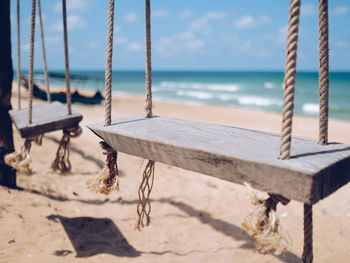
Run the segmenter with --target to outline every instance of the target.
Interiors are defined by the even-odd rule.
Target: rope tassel
[[[26,138],[24,143],[22,147],[20,148],[18,152],[15,152],[7,154],[4,159],[6,164],[21,172],[28,174],[29,174],[33,173],[30,167],[30,155],[31,143],[32,141],[39,145],[43,144],[42,143],[42,139],[43,135],[41,135],[34,137]]]
[[[138,220],[137,221],[136,227],[139,231],[146,226],[149,226],[151,221],[150,215],[151,211],[151,206],[149,197],[153,187],[154,177],[155,161],[149,160],[149,161],[144,170],[141,184],[140,184],[138,192],[139,200],[137,207]]]
[[[67,128],[63,130],[63,135],[59,144],[58,150],[57,151],[55,160],[52,162],[51,167],[54,171],[59,171],[62,173],[69,173],[71,170],[71,164],[69,160],[70,151],[69,150],[69,146],[70,138],[78,137],[82,132],[82,129],[78,126],[76,126],[72,128]]]
[[[117,152],[105,142],[101,140],[100,145],[103,150],[103,154],[107,155],[106,160],[105,166],[96,177],[88,181],[87,184],[88,188],[99,193],[107,195],[111,193],[114,189],[115,190],[119,191],[119,178],[117,162]]]
[[[269,198],[265,200],[257,198],[257,196],[254,196],[252,203],[254,205],[254,209],[252,211],[244,220],[242,226],[246,232],[250,235],[253,240],[258,251],[264,254],[273,253],[276,255],[282,254],[286,249],[289,243],[286,236],[282,232],[278,216],[276,212],[276,208],[279,201],[284,205],[288,204],[290,200],[287,199],[282,196],[273,194],[269,194]]]

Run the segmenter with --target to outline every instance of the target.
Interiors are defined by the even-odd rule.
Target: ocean
[[[153,71],[153,82],[152,86],[154,98],[194,105],[216,105],[249,109],[271,112],[281,113],[283,102],[283,86],[284,72],[240,72],[218,71]],[[296,79],[295,102],[294,114],[304,116],[318,116],[318,72],[299,72]],[[330,91],[329,112],[331,118],[350,121],[350,72],[331,72],[330,77]],[[113,93],[118,94],[124,94],[144,96],[145,92],[145,76],[144,71],[115,71],[113,75]],[[97,90],[104,91],[104,71],[77,71],[71,70],[71,86],[76,88]],[[56,78],[50,78],[50,84],[64,86],[64,79]],[[38,84],[43,83],[43,72],[37,72],[35,80]],[[64,74],[64,71],[58,72],[56,74]]]

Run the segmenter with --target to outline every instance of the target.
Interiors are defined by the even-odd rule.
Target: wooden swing
[[[59,102],[51,102],[51,98],[49,88],[49,83],[47,66],[44,39],[43,27],[42,22],[40,0],[37,0],[41,33],[42,46],[43,52],[44,68],[45,80],[48,103],[33,107],[33,75],[34,53],[35,22],[36,12],[36,0],[32,0],[31,29],[29,67],[29,106],[25,109],[21,109],[20,94],[20,51],[18,47],[18,64],[17,69],[18,93],[18,110],[13,110],[9,111],[10,116],[21,137],[25,139],[24,149],[27,154],[23,152],[13,157],[8,164],[18,169],[18,162],[23,161],[29,156],[31,141],[35,141],[45,133],[59,130],[63,130],[63,136],[58,150],[56,155],[56,159],[52,165],[53,170],[59,170],[62,172],[66,172],[70,171],[70,164],[68,158],[68,148],[69,138],[78,136],[81,132],[81,128],[79,127],[79,123],[82,119],[82,115],[76,112],[72,111],[71,102],[71,97],[69,71],[68,42],[67,35],[66,0],[62,0],[63,23],[65,58],[66,82],[66,87],[67,107]],[[19,33],[19,0],[17,0],[17,21],[18,27],[17,36],[17,45],[20,46]],[[29,163],[24,171],[30,172]],[[23,155],[20,159],[18,155]]]
[[[108,163],[106,170],[110,174],[99,180],[99,188],[117,188],[117,172],[112,173],[117,151],[151,160],[144,173],[144,179],[139,191],[140,201],[138,208],[139,217],[147,216],[147,222],[140,225],[148,225],[150,207],[143,215],[139,210],[139,205],[145,210],[153,182],[153,176],[149,176],[155,161],[198,172],[236,183],[249,183],[252,187],[269,193],[269,197],[263,204],[267,215],[269,210],[275,210],[278,203],[286,204],[291,200],[304,202],[304,241],[303,262],[313,262],[312,243],[312,205],[331,194],[350,181],[350,145],[335,143],[328,143],[328,98],[329,80],[328,57],[328,0],[320,0],[320,67],[319,71],[320,97],[320,134],[319,141],[311,139],[291,136],[292,126],[293,108],[300,7],[300,0],[291,0],[290,5],[285,78],[282,135],[272,133],[163,117],[152,115],[150,12],[150,0],[145,0],[146,32],[146,116],[132,116],[111,121],[111,80],[113,29],[114,0],[109,0],[106,70],[106,119],[104,123],[92,124],[88,126],[93,132],[103,140],[102,146],[106,151]]]

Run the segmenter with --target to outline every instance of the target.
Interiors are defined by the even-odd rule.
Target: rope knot
[[[33,142],[41,146],[42,142],[43,135],[38,135],[40,136],[30,137],[26,138],[23,145],[21,146],[17,152],[10,153],[6,155],[5,156],[4,160],[7,165],[10,166],[19,171],[27,174],[31,174],[33,172],[32,171],[30,167],[30,151],[32,143]]]
[[[279,255],[285,251],[289,243],[286,236],[282,232],[282,230],[279,222],[279,218],[276,212],[276,207],[279,202],[284,205],[288,204],[290,200],[280,195],[276,194],[269,194],[269,198],[265,199],[259,199],[255,194],[252,201],[254,208],[248,216],[244,220],[242,226],[245,230],[251,237],[254,241],[256,247],[258,251],[264,254],[273,253],[276,255]]]
[[[56,157],[54,161],[52,162],[51,167],[54,171],[59,171],[63,174],[65,173],[69,173],[71,170],[71,164],[69,158],[70,153],[69,150],[69,146],[70,138],[74,138],[79,136],[82,132],[81,126],[77,125],[76,126],[68,128],[63,129],[63,135],[60,141],[58,149],[56,153]]]
[[[103,154],[106,155],[106,159],[105,166],[98,175],[87,182],[87,185],[89,189],[106,195],[110,194],[114,190],[119,191],[119,178],[117,162],[117,152],[105,142],[101,140],[100,145],[103,150]]]

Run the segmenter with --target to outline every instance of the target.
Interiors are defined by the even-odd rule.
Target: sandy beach
[[[71,175],[61,175],[50,171],[50,163],[54,158],[62,132],[56,132],[45,135],[42,146],[33,146],[31,152],[33,174],[29,176],[21,173],[17,173],[18,191],[0,186],[0,262],[170,262],[301,262],[303,240],[302,221],[303,204],[293,201],[287,206],[278,205],[278,213],[281,217],[281,223],[289,235],[292,242],[287,252],[280,256],[260,254],[255,248],[251,239],[241,227],[242,220],[250,212],[252,191],[246,187],[219,180],[211,177],[158,163],[156,164],[155,181],[152,194],[152,225],[140,232],[134,229],[136,219],[137,191],[146,162],[142,159],[122,154],[118,158],[120,173],[120,191],[105,197],[86,189],[86,182],[98,173],[104,164],[104,156],[98,145],[99,139],[85,126],[90,123],[104,121],[104,107],[74,104],[73,108],[84,116],[82,123],[83,133],[80,137],[71,140],[71,154],[70,159],[73,167]],[[314,262],[350,262],[350,185],[348,184],[314,206]],[[274,113],[268,113],[216,106],[193,106],[154,100],[154,114],[159,115],[274,132],[280,132],[281,116]],[[144,113],[144,98],[128,96],[114,96],[112,118]],[[318,138],[318,119],[297,116],[294,120],[293,135]],[[331,120],[329,126],[329,141],[346,143],[350,144],[350,122],[335,120]],[[16,150],[22,142],[17,131],[14,132]],[[16,86],[14,86],[12,104],[16,109],[17,101]],[[26,91],[23,89],[24,98],[22,104],[27,105]],[[35,100],[36,105],[44,102]]]

